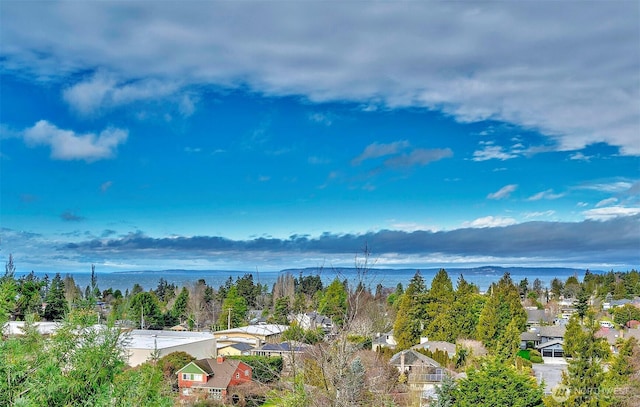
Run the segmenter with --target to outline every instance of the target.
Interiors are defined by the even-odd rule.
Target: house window
[[[182,376],[182,380],[195,381],[202,381],[202,374],[183,373]]]
[[[208,389],[210,397],[210,398],[215,399],[222,399],[222,390],[218,389],[210,388]]]

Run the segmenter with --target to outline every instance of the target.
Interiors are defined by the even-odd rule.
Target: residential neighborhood
[[[56,349],[72,338],[81,347],[75,352],[106,355],[103,346],[112,343],[110,350],[119,350],[112,367],[114,376],[139,375],[138,383],[155,383],[153,390],[141,388],[119,397],[124,401],[133,394],[154,394],[159,405],[229,405],[264,406],[284,404],[290,399],[302,406],[364,405],[437,406],[441,398],[463,400],[479,394],[462,392],[468,386],[501,386],[498,377],[522,383],[538,405],[556,406],[557,389],[574,389],[573,397],[588,397],[579,386],[582,374],[598,375],[601,386],[615,386],[619,404],[631,406],[638,400],[633,390],[638,383],[640,297],[628,294],[627,301],[612,301],[602,285],[613,276],[612,291],[622,291],[621,285],[640,288],[638,272],[595,275],[587,272],[581,281],[573,276],[566,281],[552,280],[547,288],[542,282],[516,284],[507,273],[484,294],[461,277],[455,289],[446,270],[441,269],[428,286],[418,270],[408,286],[372,292],[361,284],[355,287],[335,278],[329,286],[316,285],[314,292],[294,294],[307,277],[282,279],[291,285],[292,297],[265,290],[253,283],[249,274],[216,289],[201,282],[190,290],[168,286],[161,279],[156,290],[140,291],[119,298],[99,289],[97,277],[86,298],[77,291],[59,288],[60,312],[55,320],[26,312],[29,318],[18,320],[19,308],[31,303],[34,310],[42,310],[34,295],[27,303],[20,294],[3,300],[13,308],[5,308],[2,353],[12,346],[19,350],[26,337],[44,349]],[[24,287],[47,287],[35,277],[16,279],[7,273],[0,281],[1,292],[21,293]],[[24,384],[3,384],[5,397],[21,393],[38,394]],[[199,312],[191,304],[207,309],[206,298],[220,315],[217,319],[202,311],[200,320],[188,321]],[[58,302],[49,287],[46,309]],[[13,378],[17,371],[0,367]],[[61,381],[73,380],[61,370]],[[64,292],[77,293],[67,302]],[[36,363],[26,352],[21,357]],[[9,358],[16,364],[22,359]]]

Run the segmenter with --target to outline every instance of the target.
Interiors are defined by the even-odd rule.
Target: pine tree
[[[394,326],[394,336],[397,342],[397,349],[402,350],[407,349],[417,343],[424,328],[424,324],[427,316],[426,311],[426,287],[423,278],[418,270],[411,280],[405,292],[401,295],[397,301],[397,314]]]
[[[178,296],[177,296],[172,309],[172,316],[178,320],[179,322],[183,322],[186,317],[188,313],[187,311],[189,300],[189,292],[186,287],[183,287]]]
[[[608,346],[604,338],[596,338],[595,334],[600,327],[595,320],[593,312],[588,311],[585,318],[585,325],[579,329],[575,329],[578,318],[572,316],[570,323],[574,323],[570,332],[568,325],[565,335],[565,347],[571,356],[567,370],[568,374],[564,375],[563,382],[570,390],[569,404],[579,406],[608,406],[607,392],[603,391],[606,377],[601,364],[610,356]]]
[[[65,297],[65,287],[59,272],[57,273],[51,283],[46,299],[46,305],[43,316],[50,321],[63,319],[68,311],[68,306]]]
[[[347,292],[343,283],[336,277],[327,288],[319,303],[319,313],[329,316],[336,325],[340,326],[344,323],[347,312]]]
[[[524,331],[526,324],[526,313],[520,301],[518,289],[513,283],[508,272],[505,274],[498,283],[491,286],[489,297],[481,313],[478,325],[478,337],[485,345],[490,350],[495,351],[498,343],[505,332],[508,325],[513,319],[515,326],[520,332]]]
[[[445,269],[440,269],[432,281],[431,287],[426,296],[427,303],[426,306],[427,322],[423,334],[434,340],[455,341],[456,337],[456,322],[453,318],[451,311],[454,300],[454,293],[452,283]]]

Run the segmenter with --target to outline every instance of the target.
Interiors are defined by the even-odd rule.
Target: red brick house
[[[226,359],[222,356],[218,356],[216,360],[211,358],[195,360],[185,366],[177,371],[178,381],[178,385],[182,398],[188,398],[194,396],[198,396],[215,399],[225,399],[229,393],[229,388],[252,380],[252,369],[249,365],[237,360],[230,360]]]

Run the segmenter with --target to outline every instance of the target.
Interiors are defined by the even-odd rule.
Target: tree
[[[436,386],[435,391],[437,396],[436,400],[432,401],[428,406],[437,407],[453,407],[455,404],[455,399],[457,388],[456,383],[450,375],[446,374],[443,379],[440,385]]]
[[[455,298],[451,311],[451,317],[455,324],[455,339],[462,338],[472,339],[476,337],[477,327],[480,316],[487,298],[479,294],[478,287],[466,281],[461,274],[456,285]]]
[[[432,281],[431,287],[426,296],[426,309],[427,321],[423,334],[434,340],[453,341],[457,340],[456,335],[457,327],[451,311],[454,300],[454,293],[452,283],[445,269],[440,269]]]
[[[489,297],[481,313],[478,325],[478,339],[482,341],[489,350],[494,351],[497,349],[497,345],[506,331],[507,326],[514,320],[515,327],[520,330],[520,332],[524,331],[526,323],[526,314],[520,300],[518,289],[513,283],[510,277],[509,273],[505,273],[498,283],[491,286]]]
[[[624,306],[618,307],[614,309],[614,322],[620,325],[624,325],[628,322],[632,320],[640,320],[640,309],[630,304],[625,304]]]
[[[579,324],[577,315],[572,316],[565,335],[565,346],[571,357],[567,368],[568,374],[563,374],[563,382],[570,390],[570,395],[567,401],[569,405],[582,406],[608,406],[608,400],[607,392],[603,391],[605,384],[605,374],[601,365],[609,356],[609,350],[605,338],[596,338],[595,334],[600,327],[595,320],[593,312],[589,311],[586,315],[584,325],[578,329],[574,328]]]
[[[245,298],[239,295],[237,288],[238,287],[232,286],[228,291],[222,305],[222,311],[219,316],[218,322],[220,326],[234,328],[242,325],[243,321],[245,320],[248,309],[247,302]]]
[[[139,292],[133,296],[129,304],[129,309],[128,318],[140,323],[141,329],[158,329],[162,328],[162,316],[159,303],[156,296],[151,292]]]
[[[582,285],[577,294],[576,308],[576,312],[582,320],[584,318],[587,312],[589,307],[589,303],[590,295]]]
[[[551,292],[553,296],[556,300],[560,299],[564,286],[564,284],[560,279],[556,278],[554,278],[551,283]]]
[[[60,273],[57,273],[51,283],[47,296],[45,300],[47,304],[44,311],[44,316],[47,320],[52,321],[62,319],[68,311],[68,306],[65,297],[65,289],[64,284],[60,276]]]
[[[426,287],[423,279],[419,271],[416,271],[405,292],[397,299],[397,316],[394,325],[394,333],[397,343],[397,349],[402,350],[407,349],[417,343],[424,328],[424,322],[426,319]]]
[[[543,391],[537,384],[534,378],[527,374],[510,367],[493,358],[489,358],[481,362],[481,367],[468,369],[466,378],[459,380],[457,387],[453,392],[454,406],[465,407],[502,407],[506,406],[521,407],[530,407],[543,406],[542,397]]]
[[[72,406],[81,405],[104,406],[170,406],[174,404],[168,394],[168,387],[162,380],[162,371],[152,366],[143,366],[137,369],[125,370],[123,342],[120,329],[109,327],[93,328],[87,309],[76,309],[67,314],[55,333],[46,339],[38,333],[30,318],[25,322],[25,335],[8,338],[0,342],[0,393],[0,405],[13,406]]]
[[[185,352],[181,351],[179,352],[173,352],[160,358],[157,363],[161,370],[166,381],[170,382],[174,391],[178,391],[178,379],[176,373],[179,370],[195,359],[196,358]]]
[[[188,314],[187,310],[189,301],[189,292],[186,287],[183,287],[178,296],[177,296],[172,309],[172,316],[181,322],[186,318]]]
[[[278,324],[288,324],[289,306],[289,301],[288,297],[282,297],[276,300],[274,312],[274,322]]]
[[[341,326],[345,320],[347,312],[347,292],[343,283],[336,277],[327,288],[319,303],[319,313],[329,316],[336,325]]]
[[[15,269],[13,265],[12,257],[10,254],[9,261],[6,265],[6,271],[4,276],[0,278],[0,327],[8,320],[15,310],[16,296],[18,288],[13,275]]]

